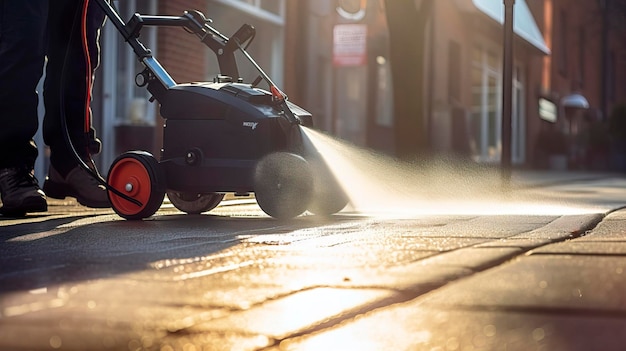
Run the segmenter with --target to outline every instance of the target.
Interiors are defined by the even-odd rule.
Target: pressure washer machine
[[[307,141],[301,127],[313,128],[313,115],[289,101],[286,96],[260,67],[246,50],[256,33],[253,26],[244,24],[229,38],[211,26],[212,21],[196,10],[185,11],[182,16],[170,16],[134,14],[127,22],[123,21],[115,7],[104,0],[95,0],[132,49],[145,68],[136,75],[135,83],[140,87],[145,87],[160,107],[160,113],[164,120],[163,142],[159,161],[146,151],[129,151],[118,156],[112,164],[106,180],[110,202],[115,212],[125,219],[141,219],[152,216],[160,207],[166,194],[175,208],[190,214],[198,214],[216,208],[226,194],[245,195],[253,193],[260,208],[273,218],[288,219],[301,215],[306,211],[319,215],[330,215],[343,209],[349,201],[321,157]],[[216,55],[220,74],[211,82],[176,83],[149,50],[139,41],[141,30],[147,26],[179,27],[194,35]],[[240,52],[259,74],[254,81],[246,84],[240,76],[235,52]]]

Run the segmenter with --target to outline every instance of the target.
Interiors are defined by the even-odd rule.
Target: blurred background
[[[405,159],[429,155],[453,156],[488,165],[500,164],[502,148],[503,33],[504,5],[502,0],[125,0],[114,2],[125,20],[133,13],[179,15],[185,10],[198,9],[213,20],[212,25],[228,37],[246,22],[257,28],[257,36],[248,50],[293,102],[310,111],[318,129],[362,147]],[[566,170],[602,170],[626,172],[626,0],[516,0],[514,7],[514,45],[511,159],[513,167]],[[147,150],[159,157],[162,123],[157,104],[149,102],[147,89],[135,87],[134,76],[142,69],[135,56],[110,22],[101,33],[102,61],[96,77],[93,107],[95,124],[103,144],[103,152],[95,159],[104,175],[117,154],[133,149]],[[177,82],[211,81],[218,73],[215,55],[195,37],[178,28],[151,28],[143,31],[141,39]],[[39,179],[45,178],[47,157],[40,157],[36,169]],[[246,82],[254,80],[251,69],[241,69]],[[47,152],[39,135],[38,144],[43,155]]]

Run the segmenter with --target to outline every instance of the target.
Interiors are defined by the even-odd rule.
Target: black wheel
[[[308,160],[312,170],[313,170],[314,182],[313,195],[308,210],[314,214],[324,216],[329,216],[342,210],[348,203],[348,197],[327,167],[324,161],[320,160]]]
[[[203,212],[209,211],[217,207],[224,197],[224,194],[214,193],[200,194],[169,191],[168,190],[167,195],[172,204],[181,211],[191,214],[199,214]]]
[[[136,204],[123,197],[116,194],[110,190],[108,192],[108,197],[115,212],[123,218],[134,220],[148,217],[154,214],[159,208],[163,201],[165,193],[165,176],[157,160],[150,153],[139,151],[131,151],[118,156],[113,163],[110,169],[107,179],[107,183],[115,189],[133,199],[137,200],[140,204]]]
[[[313,189],[313,176],[306,160],[295,154],[284,152],[268,154],[257,163],[254,179],[254,189],[257,203],[266,214],[278,219],[290,219],[303,213],[309,205]]]

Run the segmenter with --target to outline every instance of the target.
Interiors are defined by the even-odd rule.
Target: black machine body
[[[260,208],[273,217],[283,219],[295,217],[307,211],[322,215],[332,214],[342,209],[349,201],[316,151],[306,146],[301,126],[313,128],[313,118],[309,112],[288,101],[287,97],[274,83],[245,50],[256,34],[254,27],[244,24],[230,39],[209,25],[211,21],[198,11],[187,11],[181,16],[149,16],[136,14],[126,23],[122,21],[114,7],[105,0],[95,0],[131,47],[146,69],[136,75],[136,84],[146,87],[160,107],[160,113],[164,120],[163,143],[159,160],[144,151],[131,151],[121,155],[114,161],[107,178],[108,185],[116,191],[109,191],[109,197],[115,211],[126,219],[139,219],[151,216],[159,207],[165,194],[178,209],[188,213],[199,213],[211,210],[218,205],[226,193],[245,194],[254,193]],[[176,83],[147,48],[139,40],[141,29],[145,26],[178,26],[193,34],[217,55],[220,73],[212,82]],[[259,73],[258,79],[246,84],[240,76],[235,55],[237,51],[242,53]]]
[[[166,91],[165,95],[157,99],[161,104],[161,114],[165,119],[161,159],[168,181],[168,189],[185,192],[225,192],[248,193],[254,192],[253,183],[254,171],[258,160],[273,152],[292,152],[298,154],[302,153],[302,143],[299,125],[291,123],[285,116],[281,108],[275,105],[269,92],[241,83],[196,83],[178,85]],[[308,112],[290,103],[290,107],[302,124],[312,128],[312,117]]]

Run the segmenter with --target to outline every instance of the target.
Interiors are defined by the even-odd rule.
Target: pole
[[[506,188],[509,185],[511,176],[511,155],[512,133],[512,105],[513,75],[513,11],[515,0],[503,0],[505,8],[505,13],[503,26],[504,30],[503,78],[503,90],[501,136],[502,145],[501,162],[501,173],[503,184]]]

